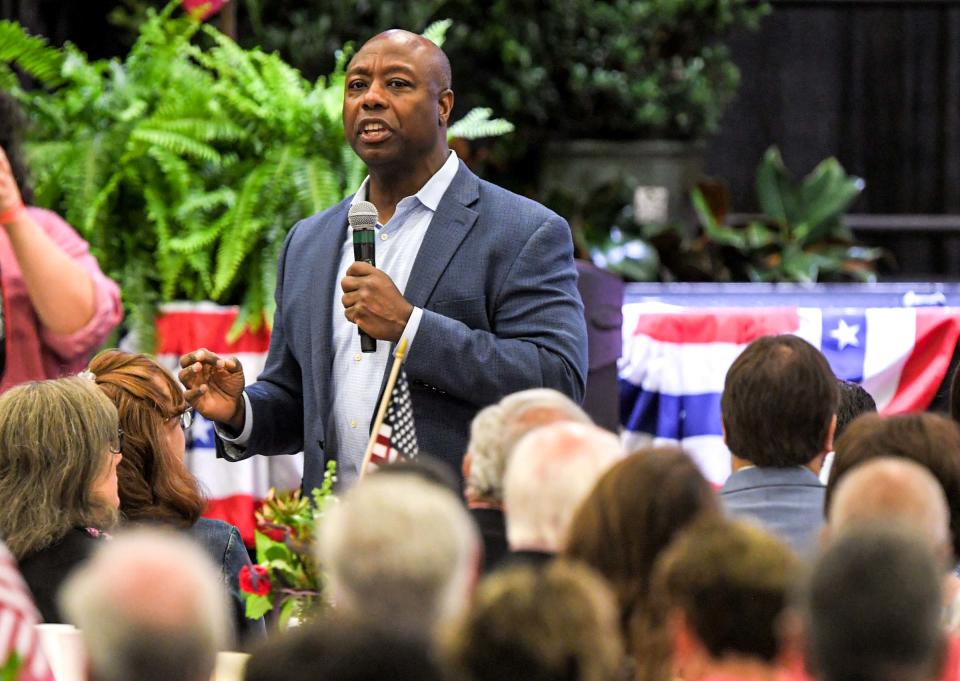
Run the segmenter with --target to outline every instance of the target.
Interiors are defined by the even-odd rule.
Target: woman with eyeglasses
[[[202,545],[221,568],[222,577],[234,600],[238,633],[242,638],[265,633],[263,620],[250,620],[245,617],[237,576],[242,566],[251,564],[237,528],[225,522],[201,517],[206,502],[199,484],[185,464],[185,430],[190,425],[192,413],[184,398],[182,389],[169,372],[147,356],[113,349],[101,352],[91,361],[88,370],[101,390],[116,406],[124,436],[124,456],[119,468],[120,509],[126,522],[167,524],[187,531]]]
[[[19,566],[45,622],[63,622],[56,601],[57,591],[71,570],[86,559],[116,520],[119,505],[117,467],[121,458],[117,408],[90,381],[74,377],[24,383],[0,395],[0,498],[4,507],[0,511],[0,535],[19,562]]]

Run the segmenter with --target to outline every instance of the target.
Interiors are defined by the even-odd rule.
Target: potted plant
[[[624,179],[629,186],[649,188],[637,193],[635,210],[647,221],[664,223],[682,217],[688,204],[687,196],[701,175],[705,139],[718,129],[723,111],[733,97],[739,82],[739,72],[722,40],[737,28],[755,29],[769,7],[763,0],[668,0],[592,2],[585,0],[571,4],[568,29],[557,42],[551,83],[562,105],[551,131],[556,138],[548,144],[541,175],[543,190],[549,192],[590,189]],[[557,3],[556,11],[565,11],[571,3]]]

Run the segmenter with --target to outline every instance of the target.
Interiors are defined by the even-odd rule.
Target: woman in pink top
[[[53,212],[24,205],[32,196],[19,155],[19,133],[22,118],[14,100],[0,91],[0,294],[0,392],[28,380],[52,378],[75,373],[84,367],[90,355],[121,320],[122,310],[118,286],[102,273],[86,242],[63,220]]]

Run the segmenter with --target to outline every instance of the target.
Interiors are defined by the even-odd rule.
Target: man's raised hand
[[[222,358],[210,351],[202,348],[181,357],[179,379],[186,388],[185,399],[207,419],[227,425],[234,431],[240,431],[243,427],[245,415],[244,401],[242,395],[245,383],[243,370],[237,358]]]

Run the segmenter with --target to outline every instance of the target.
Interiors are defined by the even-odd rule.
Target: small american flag
[[[373,467],[395,462],[399,459],[412,459],[417,456],[418,450],[410,392],[405,373],[401,368],[391,393],[386,414],[377,433],[370,460]]]
[[[40,617],[12,556],[4,545],[0,544],[0,669],[6,670],[14,667],[20,671],[12,677],[20,681],[53,681],[53,676],[40,648],[40,642],[35,626],[40,621]]]

